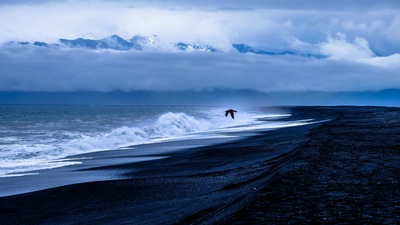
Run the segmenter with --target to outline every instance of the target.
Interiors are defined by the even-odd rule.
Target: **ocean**
[[[270,129],[278,129],[282,127],[302,125],[312,122],[311,120],[295,121],[290,120],[290,113],[276,109],[272,111],[265,108],[238,109],[234,119],[225,116],[225,108],[212,107],[176,106],[112,106],[90,105],[75,106],[67,105],[0,105],[0,177],[9,177],[31,175],[30,171],[49,169],[80,164],[79,157],[72,160],[70,156],[108,150],[122,151],[126,148],[138,145],[195,139],[217,139],[222,141],[247,136],[254,132]]]

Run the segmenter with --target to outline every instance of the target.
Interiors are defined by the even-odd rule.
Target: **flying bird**
[[[227,115],[230,114],[232,118],[233,120],[234,118],[234,113],[238,111],[231,109],[227,110],[225,112],[225,117],[229,116]]]

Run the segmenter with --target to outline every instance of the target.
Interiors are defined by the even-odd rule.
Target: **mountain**
[[[59,39],[59,44],[50,44],[43,42],[37,41],[33,43],[25,42],[10,42],[5,45],[17,45],[28,46],[30,45],[39,47],[54,48],[78,48],[91,50],[108,49],[120,51],[172,51],[182,51],[191,52],[195,51],[208,52],[223,52],[207,44],[191,43],[182,42],[172,43],[163,43],[157,35],[145,36],[137,35],[129,39],[124,39],[117,35],[112,35],[102,39],[86,39],[82,38],[72,39]],[[317,58],[324,58],[327,56],[309,53],[300,53],[292,51],[284,51],[276,52],[258,49],[246,44],[240,43],[242,44],[232,43],[232,49],[240,53],[277,56],[282,55],[288,55]]]
[[[290,51],[276,52],[271,52],[263,50],[257,49],[254,48],[248,45],[244,44],[232,44],[232,47],[238,51],[238,52],[243,53],[250,53],[266,55],[296,55],[296,53]]]
[[[157,35],[147,36],[135,35],[134,37],[130,39],[130,43],[137,47],[135,50],[139,50],[156,48],[159,46],[157,46],[160,41]]]
[[[176,46],[179,50],[186,51],[198,51],[213,52],[217,52],[217,49],[214,48],[208,45],[196,44],[189,44],[181,42],[180,42],[176,44]]]
[[[301,53],[297,53],[292,51],[288,51],[276,52],[266,51],[261,49],[257,49],[245,44],[232,44],[232,47],[237,51],[240,53],[250,53],[262,55],[293,55],[306,57],[321,58],[325,58],[325,56],[317,54],[313,54],[309,53],[305,54]]]
[[[73,48],[96,49],[109,49],[126,51],[129,50],[135,50],[140,51],[161,48],[159,45],[160,41],[158,36],[154,35],[150,36],[143,36],[137,35],[128,40],[123,39],[117,35],[112,35],[112,36],[105,38],[97,40],[79,38],[74,40],[62,39],[59,40],[62,44],[68,47]],[[187,51],[197,51],[216,52],[217,50],[211,46],[199,44],[189,44],[181,42],[173,45],[176,50]]]
[[[23,46],[29,46],[31,45],[39,47],[54,48],[58,48],[62,46],[58,44],[49,44],[45,42],[43,42],[35,41],[34,43],[26,42],[16,42],[12,41],[4,44],[6,46],[14,46],[18,45]]]
[[[79,38],[74,40],[62,39],[58,40],[63,44],[68,47],[75,48],[96,49],[105,49],[124,50],[128,50],[132,49],[137,50],[141,50],[141,47],[134,44],[122,38],[117,35],[113,35],[99,40],[95,40]]]

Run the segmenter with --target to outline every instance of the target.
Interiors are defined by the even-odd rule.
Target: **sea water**
[[[257,110],[238,110],[234,119],[225,116],[225,109],[214,107],[152,106],[90,106],[32,105],[0,105],[0,177],[25,175],[34,170],[47,169],[71,165],[80,163],[79,159],[71,161],[64,157],[80,154],[108,150],[123,151],[126,147],[144,144],[177,140],[223,137],[227,138],[237,136],[239,131],[244,131],[285,127],[305,124],[308,121],[274,122],[264,118],[274,118],[289,117],[291,114],[272,114]]]

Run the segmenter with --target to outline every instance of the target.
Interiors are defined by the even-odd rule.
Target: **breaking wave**
[[[220,120],[218,111],[211,111],[211,113],[201,117],[195,117],[182,112],[167,112],[158,116],[148,119],[148,123],[144,125],[122,126],[105,131],[98,131],[92,128],[91,132],[46,130],[46,132],[30,131],[28,137],[2,137],[3,144],[0,147],[0,176],[4,176],[7,174],[43,169],[48,169],[57,167],[77,164],[78,162],[71,160],[61,160],[63,157],[97,151],[119,149],[129,146],[148,143],[156,142],[157,140],[181,137],[198,132],[203,132],[224,125],[216,120]]]
[[[90,122],[94,126],[89,125],[85,126],[85,131],[77,128],[69,129],[56,129],[47,127],[47,125],[42,129],[37,128],[31,132],[27,132],[24,136],[18,136],[17,132],[10,130],[8,136],[0,137],[3,143],[0,142],[0,177],[11,176],[16,173],[24,173],[27,171],[42,169],[47,169],[69,165],[80,164],[79,159],[64,158],[63,157],[99,151],[121,149],[131,146],[142,144],[166,141],[173,139],[189,139],[195,136],[209,138],[213,135],[218,136],[218,132],[227,132],[232,131],[253,129],[252,128],[263,122],[258,121],[261,115],[251,114],[247,114],[243,112],[233,120],[229,118],[225,118],[222,109],[204,110],[201,114],[196,114],[197,110],[190,111],[192,113],[176,112],[168,112],[143,116],[147,118],[131,125],[128,123],[113,127],[99,122]],[[74,127],[71,121],[67,121],[59,127],[65,126]],[[127,121],[132,117],[126,117]]]
[[[114,129],[109,132],[100,134],[90,135],[82,135],[82,137],[78,139],[72,140],[65,144],[65,147],[68,148],[68,152],[76,151],[83,152],[86,150],[103,150],[120,148],[128,146],[149,143],[159,138],[172,137],[176,137],[195,132],[205,131],[211,128],[212,123],[204,119],[199,119],[184,113],[175,113],[167,112],[169,113],[162,114],[154,123],[147,126],[140,127],[132,127],[124,126]],[[76,155],[78,152],[74,152]]]

